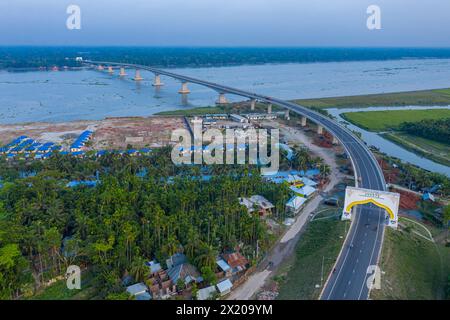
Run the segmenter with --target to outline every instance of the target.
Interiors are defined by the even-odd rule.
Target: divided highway
[[[386,211],[367,203],[356,207],[353,217],[352,225],[334,269],[329,278],[322,292],[321,299],[328,300],[340,300],[344,299],[355,300],[364,300],[369,298],[369,290],[366,284],[369,275],[366,270],[372,265],[377,265],[381,250],[386,219]],[[220,93],[226,93],[254,99],[286,108],[300,115],[305,116],[314,122],[321,125],[338,139],[344,147],[352,162],[355,174],[355,180],[358,187],[382,191],[386,191],[386,184],[380,167],[374,156],[364,143],[346,128],[326,116],[291,102],[241,90],[234,88],[177,74],[147,66],[141,65],[99,61],[88,61],[84,63],[100,65],[116,66],[150,71],[155,74],[167,76],[185,82],[192,83],[208,87]]]

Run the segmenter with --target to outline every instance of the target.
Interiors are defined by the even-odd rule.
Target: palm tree
[[[142,257],[138,257],[133,260],[133,262],[130,270],[130,274],[134,279],[136,281],[141,282],[145,280],[149,273],[149,268],[145,265],[145,261]]]
[[[199,251],[200,253],[196,259],[195,258],[196,262],[200,268],[200,269],[204,267],[209,267],[213,269],[216,263],[217,252],[212,245],[209,245],[203,242],[202,242],[200,246],[200,250]]]

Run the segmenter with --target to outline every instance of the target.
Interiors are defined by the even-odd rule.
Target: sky
[[[373,47],[377,46],[414,47],[450,47],[450,0],[444,0],[67,0],[0,0],[0,45],[129,45],[152,46],[352,46]],[[72,4],[81,7],[81,30],[70,30],[66,27],[67,7]],[[381,30],[368,30],[366,23],[369,16],[366,11],[370,5],[378,5],[381,10]]]

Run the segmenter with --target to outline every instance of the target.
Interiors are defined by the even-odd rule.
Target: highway
[[[321,299],[326,300],[366,300],[369,296],[369,290],[366,283],[369,276],[367,272],[368,266],[377,265],[380,254],[386,221],[386,211],[367,203],[356,207],[353,217],[353,221],[340,255],[336,263],[334,271],[330,275],[322,292]],[[92,61],[86,60],[85,63],[96,65],[116,66],[150,71],[155,74],[166,76],[185,82],[192,83],[208,87],[220,93],[226,93],[254,99],[286,108],[300,115],[305,116],[314,122],[321,125],[329,132],[335,136],[344,147],[352,162],[355,174],[355,184],[359,187],[375,190],[386,191],[386,184],[381,169],[372,153],[363,142],[347,129],[330,118],[307,108],[291,102],[246,91],[173,73],[148,66],[101,61]]]

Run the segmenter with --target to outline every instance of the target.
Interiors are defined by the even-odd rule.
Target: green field
[[[412,230],[398,231],[387,228],[385,236],[381,261],[381,290],[372,290],[371,298],[381,300],[402,299],[406,300],[417,299],[422,300],[443,299],[446,281],[450,271],[450,248],[439,244],[436,245],[432,242],[424,239],[412,233]],[[427,232],[419,231],[425,235]]]
[[[278,299],[293,300],[313,300],[319,297],[322,288],[316,288],[316,285],[321,283],[322,269],[322,261],[324,261],[323,283],[325,282],[331,270],[343,244],[345,231],[348,230],[348,222],[343,222],[336,218],[330,218],[310,222],[295,249],[293,257],[282,270],[287,269],[283,274],[278,276],[280,287]]]
[[[412,105],[425,106],[446,106],[450,105],[450,88],[442,89],[402,92],[353,96],[336,97],[313,99],[302,99],[294,100],[294,102],[307,107],[322,108],[338,108],[359,107],[382,106],[408,106]]]
[[[379,111],[357,112],[351,112],[340,114],[344,119],[349,122],[367,130],[377,132],[398,129],[400,124],[404,122],[417,122],[426,119],[435,119],[450,118],[450,109],[433,109],[429,110],[399,110]]]
[[[412,135],[402,132],[389,132],[381,134],[383,137],[397,144],[410,151],[414,152],[418,154],[426,157],[434,161],[445,165],[450,166],[450,145],[445,144],[435,141]]]

